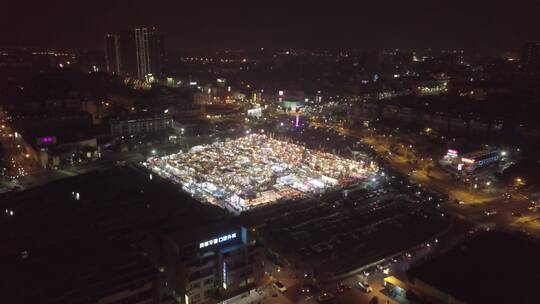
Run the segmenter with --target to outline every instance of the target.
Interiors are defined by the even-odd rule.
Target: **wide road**
[[[326,128],[337,131],[341,134],[357,138],[362,142],[372,147],[378,154],[386,159],[391,166],[403,174],[409,176],[410,180],[427,188],[448,194],[450,203],[445,207],[449,212],[462,219],[470,220],[482,225],[514,230],[519,230],[534,236],[540,237],[540,213],[535,210],[530,210],[531,202],[526,194],[517,193],[514,189],[500,185],[493,185],[488,189],[476,190],[470,185],[466,185],[456,179],[435,164],[433,159],[419,156],[414,147],[405,145],[401,142],[397,136],[382,136],[350,129],[339,126],[332,126],[312,122],[311,125],[320,128]],[[505,198],[503,194],[509,192],[514,193],[510,199]],[[392,152],[390,147],[397,147],[399,153]],[[485,211],[497,211],[492,215],[487,215]],[[457,205],[453,202],[463,202]]]
[[[12,127],[11,119],[8,112],[4,111],[0,111],[0,145],[2,148],[4,155],[6,171],[3,173],[10,178],[18,178],[32,173],[39,172],[41,169],[37,160],[33,159],[31,155],[27,152],[31,150],[28,145],[16,130]],[[0,168],[3,166],[0,163]]]

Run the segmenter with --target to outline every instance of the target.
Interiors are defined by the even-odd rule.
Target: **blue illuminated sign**
[[[226,289],[227,289],[227,267],[226,262],[223,262],[223,288]]]
[[[203,242],[202,241],[199,245],[199,248],[203,248],[221,243],[229,240],[234,239],[238,236],[237,235],[236,233],[232,233],[227,235],[226,235]]]

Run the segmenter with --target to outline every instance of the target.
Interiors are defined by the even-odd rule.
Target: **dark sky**
[[[195,48],[294,47],[339,49],[346,48],[374,49],[388,47],[411,48],[445,48],[458,47],[480,49],[513,49],[530,40],[540,40],[540,0],[487,1],[481,0],[394,0],[350,1],[328,0],[251,1],[145,0],[52,0],[46,1],[38,0],[26,1],[0,0],[0,46],[43,46],[57,48],[79,48],[102,49],[104,33],[144,25],[156,25],[166,36],[166,44],[168,49]]]

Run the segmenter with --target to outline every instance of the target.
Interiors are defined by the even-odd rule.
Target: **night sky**
[[[0,15],[0,46],[34,46],[41,47],[102,49],[103,34],[142,25],[155,25],[165,33],[167,49],[212,48],[300,47],[323,49],[355,48],[368,50],[382,48],[465,48],[485,50],[495,49],[504,50],[516,49],[526,41],[540,40],[540,0],[499,1],[467,0],[440,1],[436,0],[366,1],[296,1],[240,1],[156,0],[108,0],[80,1],[75,0],[21,1],[2,0]]]

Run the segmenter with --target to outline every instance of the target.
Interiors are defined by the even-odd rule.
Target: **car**
[[[328,302],[334,299],[336,297],[331,293],[325,292],[317,296],[316,300],[321,303]]]
[[[338,294],[344,293],[346,291],[344,290],[350,289],[350,286],[347,285],[342,283],[343,282],[339,282],[337,285],[336,292]]]
[[[302,284],[301,287],[301,292],[304,293],[310,293],[314,291],[315,291],[315,286],[314,286],[310,284]]]
[[[497,214],[497,211],[492,209],[490,210],[486,210],[485,213],[487,216],[491,216]]]
[[[356,285],[356,287],[365,293],[369,293],[372,292],[372,288],[367,281],[359,281]]]
[[[400,257],[399,256],[395,256],[391,258],[391,262],[396,263],[398,263],[400,261]]]
[[[273,282],[273,286],[278,290],[283,293],[287,291],[287,289],[281,282],[276,280],[276,281]]]
[[[346,290],[351,289],[351,286],[342,282],[339,282],[338,285],[338,287],[342,288]]]
[[[375,273],[377,270],[377,268],[373,266],[368,268],[363,271],[363,275],[367,277],[368,276],[371,274]]]
[[[386,262],[384,262],[377,265],[377,269],[385,274],[389,274],[390,270],[390,263]]]
[[[523,215],[519,212],[512,212],[511,214],[513,215],[511,216],[520,217]]]

